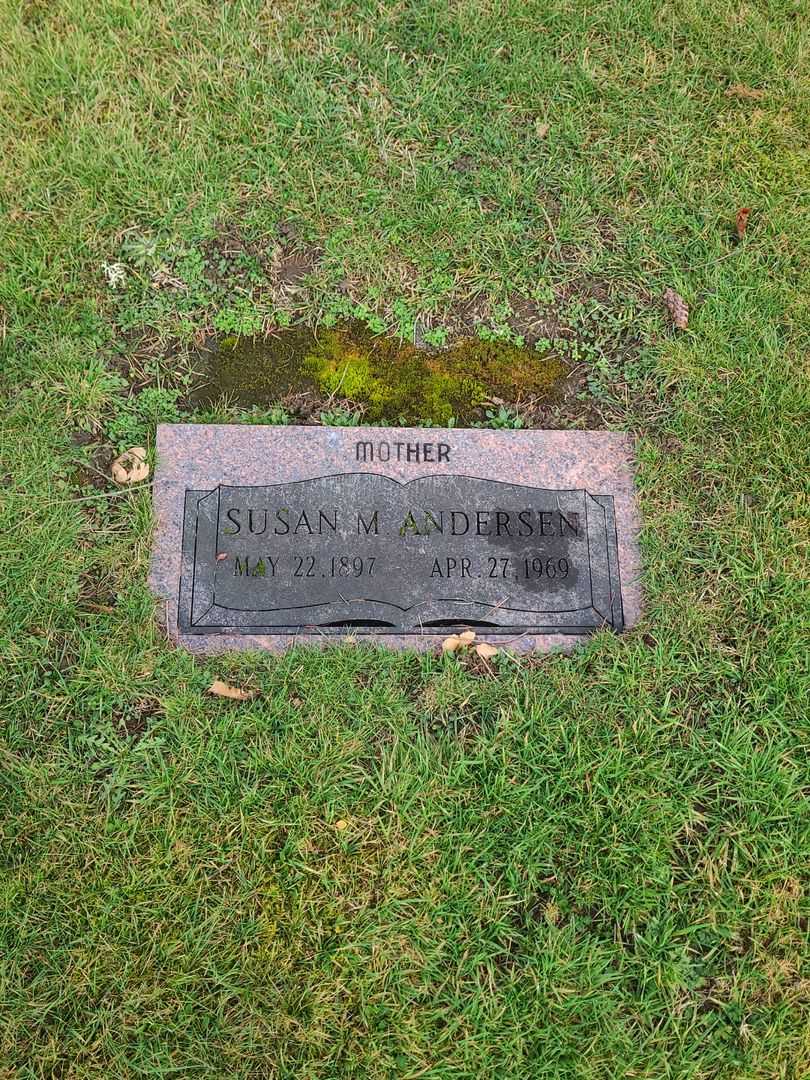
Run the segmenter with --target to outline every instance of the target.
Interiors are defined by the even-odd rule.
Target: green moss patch
[[[482,404],[494,397],[513,402],[538,400],[550,404],[560,399],[566,383],[567,368],[558,358],[500,343],[466,340],[444,351],[431,352],[385,337],[375,336],[357,324],[319,332],[297,327],[266,338],[224,338],[204,362],[206,381],[196,394],[197,403],[210,403],[225,393],[242,406],[265,405],[305,391],[318,401],[347,400],[362,408],[365,420],[397,422],[468,423],[480,417]]]

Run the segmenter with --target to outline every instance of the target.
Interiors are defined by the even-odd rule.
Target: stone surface
[[[234,648],[282,649],[294,643],[320,643],[343,637],[375,638],[392,647],[435,648],[458,628],[475,628],[479,638],[520,650],[564,648],[605,626],[619,632],[638,621],[641,602],[631,439],[622,433],[390,428],[257,427],[231,425],[160,425],[155,489],[156,530],[151,579],[170,638],[195,652],[212,653]]]

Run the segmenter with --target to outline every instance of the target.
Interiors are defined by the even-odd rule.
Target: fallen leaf
[[[664,302],[671,316],[674,325],[679,329],[683,330],[687,328],[689,316],[689,310],[688,306],[682,297],[673,288],[667,288],[663,295]]]
[[[752,88],[745,85],[737,83],[729,86],[724,93],[726,97],[742,100],[760,100],[765,97],[765,90]]]
[[[543,122],[538,119],[535,123],[535,127],[537,136],[542,139],[546,137],[550,129],[550,124]]]
[[[225,560],[228,558],[228,554],[223,552],[219,553],[218,553],[216,557],[216,561],[220,562]]]
[[[736,220],[736,229],[738,238],[742,239],[745,233],[751,211],[749,207],[744,207],[737,211]]]
[[[497,647],[485,642],[480,642],[475,648],[477,655],[483,659],[489,659],[495,656],[498,652]]]
[[[348,826],[348,822],[343,819],[339,819],[335,824],[336,829],[341,831],[345,830]]]
[[[119,484],[132,484],[146,480],[149,475],[149,468],[146,450],[141,447],[132,447],[114,460],[111,467],[112,478]]]
[[[214,696],[232,700],[243,701],[251,699],[256,695],[256,691],[251,691],[236,687],[230,685],[221,680],[215,680],[209,688],[207,692]]]
[[[463,632],[458,636],[462,644],[471,644],[474,640],[476,635],[474,631],[469,630]]]

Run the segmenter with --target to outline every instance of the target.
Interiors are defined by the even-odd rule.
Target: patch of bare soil
[[[228,286],[234,272],[238,272],[246,258],[262,259],[262,251],[246,242],[237,227],[221,222],[216,222],[214,236],[203,242],[200,246],[206,265],[206,277],[214,284],[224,288]]]
[[[116,727],[122,735],[136,742],[147,732],[153,718],[162,714],[162,707],[159,701],[153,698],[143,698],[135,701],[125,710],[113,716]]]
[[[267,283],[259,289],[269,291],[274,301],[281,305],[292,298],[299,299],[306,286],[307,279],[317,268],[322,257],[322,249],[305,241],[293,221],[280,221],[276,227],[276,238],[266,245],[248,243],[236,227],[222,223],[216,226],[215,236],[201,246],[206,262],[206,275],[213,284],[226,288],[252,263],[260,267]]]
[[[104,441],[100,433],[95,433],[84,430],[78,430],[72,433],[72,443],[78,447],[92,447],[88,461],[77,468],[73,481],[77,488],[91,488],[98,491],[107,491],[115,486],[111,478],[110,469],[115,456],[115,451],[112,446]]]
[[[323,253],[319,248],[305,246],[297,247],[278,245],[273,254],[269,267],[269,278],[281,295],[288,295],[300,292],[306,285],[307,278],[316,270]]]

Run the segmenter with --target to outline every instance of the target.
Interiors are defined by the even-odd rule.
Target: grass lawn
[[[808,420],[810,96],[807,0],[587,2],[583,0],[163,0],[6,0],[1,6],[0,308],[2,424],[0,431],[0,1077],[547,1078],[800,1078],[810,1071],[808,675]],[[497,659],[491,670],[461,657],[397,655],[367,646],[199,661],[166,645],[146,586],[151,524],[150,488],[118,489],[105,480],[113,453],[152,442],[159,420],[286,420],[284,409],[189,404],[196,349],[209,337],[355,318],[375,331],[443,344],[465,327],[504,346],[521,343],[520,310],[531,310],[547,329],[547,347],[580,364],[591,417],[637,434],[647,605],[643,624],[621,637],[602,633],[571,658]],[[251,701],[229,704],[205,693],[215,677],[258,691]],[[660,298],[669,286],[690,305],[688,329],[675,330]],[[752,209],[743,239],[734,230],[740,208]]]

